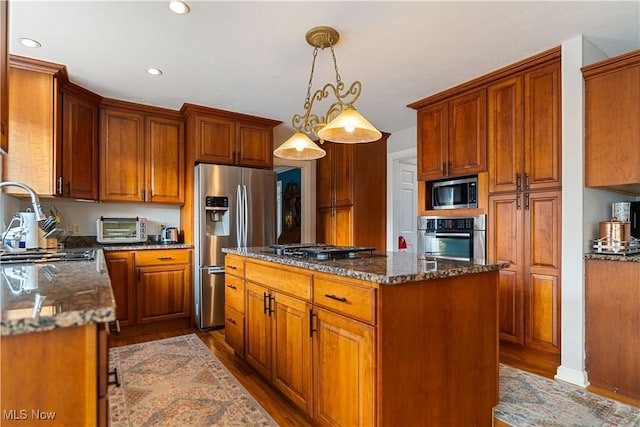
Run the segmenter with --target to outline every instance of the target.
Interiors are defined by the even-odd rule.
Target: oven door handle
[[[466,233],[426,233],[426,236],[431,237],[463,237],[468,238],[473,234],[470,232]]]

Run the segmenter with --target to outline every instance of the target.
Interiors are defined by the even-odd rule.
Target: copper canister
[[[630,222],[626,221],[619,221],[615,218],[612,218],[612,220],[599,223],[599,233],[601,239],[605,239],[610,242],[628,242],[631,237],[630,231],[631,231]]]

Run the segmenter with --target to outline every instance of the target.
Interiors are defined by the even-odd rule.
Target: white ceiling
[[[214,107],[283,121],[289,127],[293,113],[302,113],[312,59],[312,47],[305,42],[306,30],[319,25],[332,26],[340,32],[340,39],[335,50],[341,76],[346,85],[357,79],[363,83],[362,96],[355,106],[380,130],[392,133],[415,125],[415,113],[407,104],[558,45],[580,34],[585,36],[609,57],[640,48],[640,1],[573,1],[449,2],[351,1],[299,2],[189,1],[191,12],[187,15],[175,15],[168,8],[168,1],[37,1],[10,0],[10,53],[66,64],[70,80],[105,97],[125,100],[178,110],[186,102]],[[335,79],[329,50],[319,52],[313,88]],[[20,37],[34,38],[43,44],[41,48],[29,49],[17,43]],[[151,77],[144,71],[149,67],[161,68],[164,73],[159,77]]]

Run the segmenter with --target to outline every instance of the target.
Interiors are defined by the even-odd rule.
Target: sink
[[[0,253],[0,264],[21,263],[36,263],[62,261],[89,261],[95,258],[95,249],[71,249],[69,250],[65,250],[47,251],[39,250],[23,252],[9,253],[11,252]]]

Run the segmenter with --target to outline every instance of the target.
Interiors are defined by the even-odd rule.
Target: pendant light
[[[356,80],[346,90],[339,73],[334,50],[334,46],[339,39],[339,34],[335,29],[325,26],[313,28],[307,32],[306,39],[309,44],[314,47],[311,71],[304,106],[304,114],[294,114],[292,121],[292,127],[296,130],[295,134],[274,151],[274,155],[280,158],[302,160],[310,160],[322,157],[327,153],[312,141],[309,135],[314,134],[319,138],[321,144],[325,140],[338,143],[359,143],[372,142],[381,138],[382,134],[352,106],[361,95],[361,82]],[[330,47],[336,78],[335,84],[327,83],[311,95],[312,84],[318,50]],[[312,112],[314,102],[326,99],[332,94],[336,97],[329,106],[325,115],[319,116]]]

